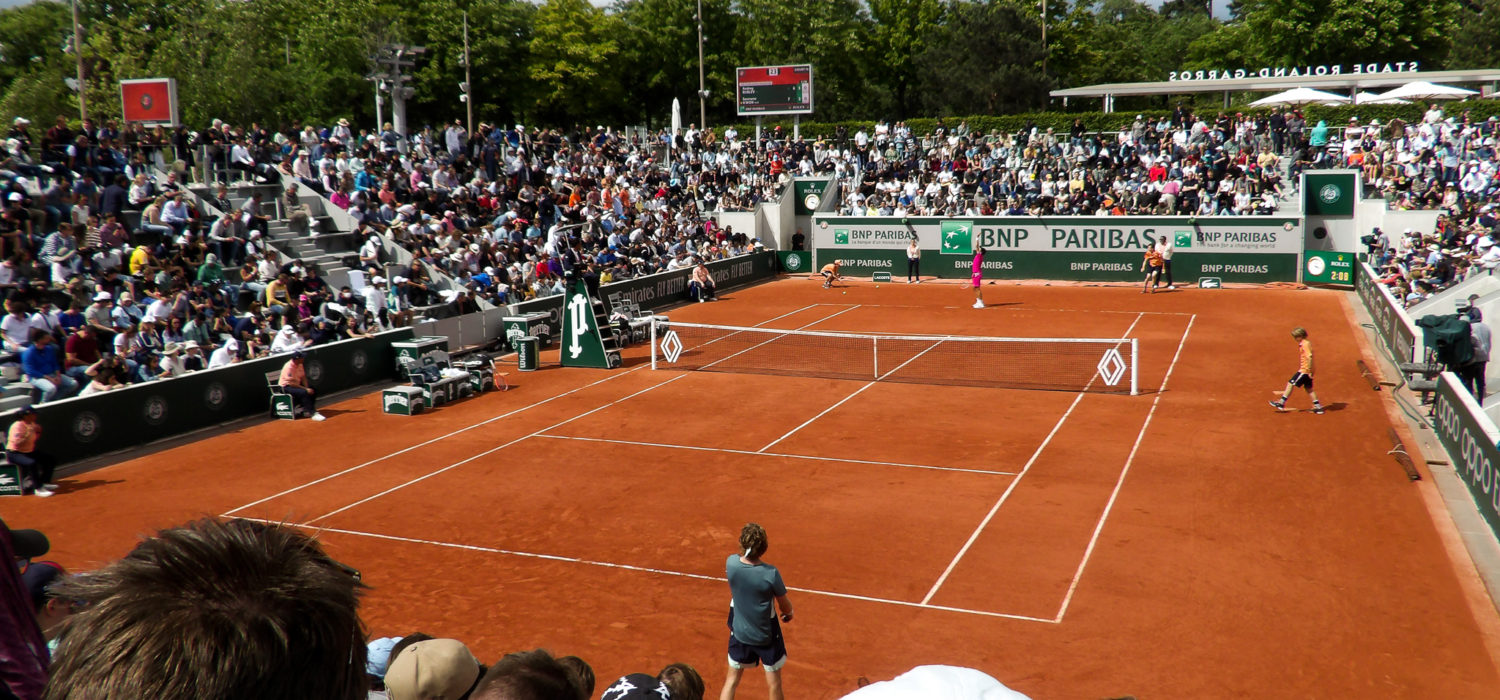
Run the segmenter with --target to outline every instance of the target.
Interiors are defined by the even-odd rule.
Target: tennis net
[[[960,336],[865,334],[819,331],[800,331],[659,321],[651,330],[652,368],[966,386],[1137,394],[1137,338],[1003,338]]]

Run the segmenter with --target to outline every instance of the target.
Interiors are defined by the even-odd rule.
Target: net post
[[[1131,396],[1139,395],[1138,380],[1138,350],[1139,338],[1131,338],[1131,360],[1130,365],[1131,387]]]
[[[652,317],[649,327],[650,362],[652,371],[657,370],[657,320]]]
[[[872,355],[873,361],[872,374],[872,378],[876,379],[880,378],[878,354],[878,338],[872,338]]]

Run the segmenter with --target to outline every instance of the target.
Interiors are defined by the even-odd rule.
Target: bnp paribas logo
[[[848,245],[850,241],[849,229],[835,229],[834,236],[834,245]]]
[[[1339,201],[1342,196],[1342,190],[1338,185],[1332,184],[1327,184],[1320,188],[1318,195],[1320,201],[1325,204],[1333,204]]]
[[[1192,231],[1176,231],[1174,234],[1174,248],[1188,248],[1192,246],[1194,237]]]
[[[940,253],[945,254],[956,254],[973,255],[973,223],[968,221],[943,221],[940,226]]]

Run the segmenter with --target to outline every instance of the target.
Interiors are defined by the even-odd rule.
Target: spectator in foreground
[[[571,656],[558,657],[557,661],[564,666],[568,674],[570,681],[577,692],[578,700],[588,700],[592,698],[596,683],[595,673],[590,665],[578,656]]]
[[[582,666],[567,666],[544,649],[508,654],[487,671],[474,690],[471,700],[575,700],[592,696],[592,670],[581,659],[576,662]],[[590,684],[587,692],[576,683],[582,678],[581,671],[586,671]],[[611,694],[607,689],[603,697],[631,697]]]
[[[96,698],[150,698],[157,700],[364,700],[366,650],[357,609],[361,586],[356,572],[328,557],[316,541],[290,528],[241,520],[224,521],[207,519],[159,532],[139,545],[122,559],[94,572],[73,576],[55,585],[55,595],[81,603],[80,610],[64,623],[45,697],[49,700],[92,700]]]
[[[429,639],[394,650],[384,681],[389,700],[462,700],[469,697],[484,672],[483,667],[462,642],[451,639]]]
[[[634,673],[619,678],[606,688],[601,697],[611,700],[644,700],[675,699],[667,685],[658,679],[649,675],[640,673]],[[496,700],[507,696],[497,695],[488,700]]]
[[[367,645],[366,673],[369,684],[369,691],[368,700],[382,700],[389,697],[384,684],[384,679],[387,672],[394,647],[401,639],[396,637],[384,637],[370,641]]]
[[[33,605],[20,572],[20,566],[46,554],[51,548],[47,538],[36,530],[12,530],[0,519],[0,697],[28,700],[41,700],[47,682],[48,660],[46,641],[36,620]]]
[[[55,584],[62,580],[68,573],[62,567],[54,562],[31,562],[22,573],[22,579],[30,595],[34,609],[36,622],[44,637],[50,641],[55,639],[62,624],[74,611],[72,602],[55,595],[52,590]]]
[[[978,670],[952,666],[930,665],[918,667],[891,680],[873,683],[845,696],[842,700],[908,700],[912,698],[922,698],[926,700],[1028,700],[1027,696],[1007,688],[996,679]]]
[[[705,684],[700,674],[690,665],[683,663],[675,663],[669,665],[661,670],[657,677],[660,682],[667,687],[673,700],[702,700],[705,690]]]

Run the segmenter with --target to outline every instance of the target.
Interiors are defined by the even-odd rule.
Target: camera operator
[[[1483,321],[1482,313],[1478,307],[1473,305],[1479,295],[1471,295],[1459,310],[1459,314],[1468,318],[1470,325],[1470,342],[1473,350],[1470,361],[1454,369],[1465,387],[1478,402],[1482,404],[1486,395],[1486,381],[1485,374],[1492,344],[1491,329]]]
[[[1371,233],[1361,237],[1360,242],[1367,247],[1366,254],[1368,259],[1372,261],[1378,258],[1380,253],[1386,246],[1386,239],[1385,235],[1379,227],[1375,227]]]

